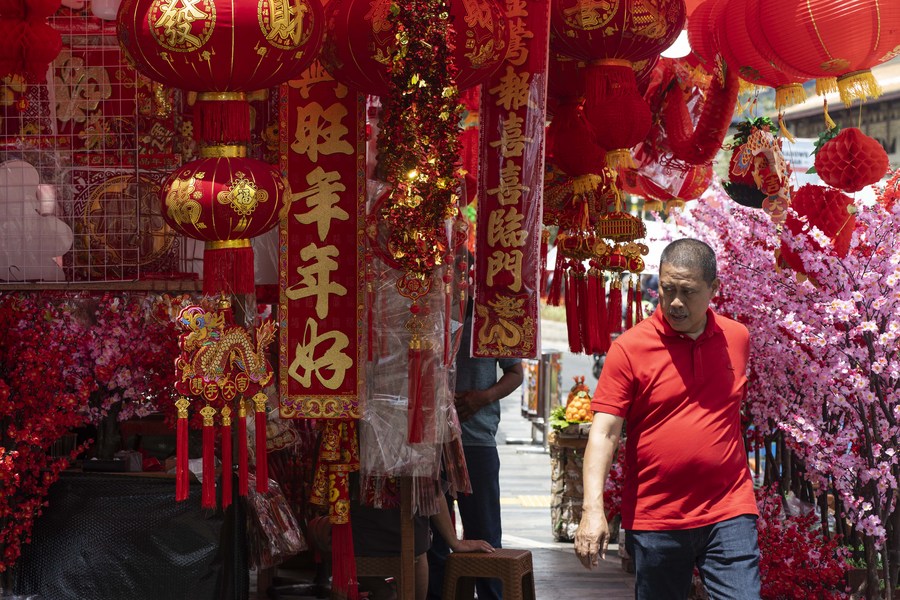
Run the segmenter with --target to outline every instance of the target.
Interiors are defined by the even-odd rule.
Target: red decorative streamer
[[[202,96],[216,96],[216,94],[209,94],[203,93],[194,106],[193,132],[195,140],[202,144],[246,144],[250,142],[250,106],[243,94],[230,93],[222,94],[222,100]]]
[[[248,452],[247,441],[248,437],[246,419],[246,409],[245,400],[241,399],[238,408],[238,432],[237,436],[238,448],[238,469],[239,475],[238,492],[240,496],[245,497],[249,494],[248,458]]]
[[[639,323],[644,319],[643,310],[642,297],[641,286],[641,282],[640,275],[638,275],[635,287],[635,324]]]
[[[608,317],[608,330],[610,334],[617,333],[621,333],[622,329],[622,297],[621,282],[618,274],[615,274],[612,282],[610,286],[609,299],[607,311]]]
[[[254,275],[254,259],[253,250],[248,241],[247,247],[211,248],[209,242],[204,252],[203,288],[204,294],[215,295],[224,290],[234,294],[255,294]]]
[[[601,354],[605,353],[609,349],[610,341],[610,336],[608,324],[608,317],[606,297],[606,286],[604,273],[593,263],[592,268],[596,270],[598,276],[589,279],[589,294],[592,300],[597,317],[598,337],[598,345],[595,352]]]
[[[354,600],[359,598],[356,568],[354,557],[354,548],[351,523],[342,524],[332,524],[332,584],[340,592],[346,592],[346,600]]]
[[[408,443],[422,443],[424,434],[423,394],[424,380],[423,376],[424,364],[422,341],[417,334],[415,334],[410,342],[408,354],[408,377],[409,383],[408,398]]]
[[[557,248],[555,267],[553,272],[553,276],[547,298],[547,305],[560,306],[562,301],[562,284],[566,274],[567,260],[563,254]]]
[[[207,404],[200,412],[203,417],[202,437],[202,493],[201,506],[204,508],[216,508],[215,485],[215,429],[213,420],[216,410]]]
[[[223,510],[232,504],[232,492],[233,488],[232,483],[233,470],[232,465],[232,431],[230,415],[232,410],[226,406],[221,410],[222,418],[222,425],[220,429],[222,440],[222,447],[221,454],[222,458],[221,487],[221,504]]]
[[[257,393],[253,398],[255,413],[255,432],[256,466],[256,488],[258,492],[263,493],[268,492],[269,487],[267,447],[267,398],[265,394]]]
[[[594,344],[596,340],[596,326],[592,325],[591,321],[597,318],[592,313],[588,299],[587,273],[579,273],[575,279],[581,340],[583,349],[587,354],[593,352]]]
[[[578,309],[577,289],[575,281],[576,278],[575,269],[569,269],[566,285],[565,301],[567,329],[570,351],[574,353],[581,353],[583,349],[578,321],[579,316]],[[563,276],[567,271],[560,271],[556,276]]]
[[[629,277],[626,306],[625,330],[630,329],[634,324],[634,302],[635,298],[632,280]]]
[[[188,432],[188,408],[190,404],[189,400],[182,396],[179,400],[175,402],[178,412],[176,427],[176,501],[183,501],[187,499],[189,495],[189,491]]]

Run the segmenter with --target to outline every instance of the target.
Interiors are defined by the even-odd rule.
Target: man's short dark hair
[[[666,246],[662,252],[660,260],[660,268],[664,264],[670,264],[676,267],[692,269],[699,268],[703,279],[707,284],[712,284],[717,276],[716,256],[712,248],[707,244],[699,240],[691,238],[685,238],[671,242]]]

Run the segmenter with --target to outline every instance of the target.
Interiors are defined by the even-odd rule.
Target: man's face
[[[719,286],[719,280],[715,279],[710,285],[703,280],[700,268],[690,269],[676,266],[665,262],[660,269],[659,280],[659,304],[665,318],[674,330],[695,339],[703,332],[706,324],[706,311]]]

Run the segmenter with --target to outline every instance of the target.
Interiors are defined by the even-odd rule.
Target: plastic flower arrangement
[[[29,542],[34,521],[41,513],[49,488],[58,479],[59,474],[84,447],[78,447],[65,456],[53,457],[49,451],[52,445],[71,429],[84,424],[84,416],[80,409],[88,400],[95,383],[83,359],[88,331],[76,317],[76,309],[64,299],[27,295],[1,295],[0,300],[0,389],[0,573],[14,564],[20,555],[22,544]]]
[[[779,231],[764,213],[735,205],[722,194],[681,217],[693,234],[707,240],[717,252],[723,285],[719,308],[746,323],[751,333],[751,370],[756,374],[749,390],[747,408],[756,427],[764,434],[781,430],[790,449],[803,461],[807,478],[816,488],[834,493],[840,515],[848,520],[863,537],[869,569],[868,588],[876,595],[880,579],[897,578],[897,553],[900,549],[900,511],[896,510],[900,475],[900,355],[897,351],[897,339],[900,335],[900,205],[888,201],[898,193],[890,186],[873,206],[857,206],[849,250],[837,252],[831,239],[801,217],[804,227]],[[801,259],[806,274],[802,278],[790,270],[776,270],[774,252],[783,244]],[[883,572],[878,572],[876,550],[883,554]]]
[[[757,491],[757,502],[760,512],[760,517],[757,522],[760,552],[761,598],[765,600],[792,600],[798,598],[812,598],[823,600],[845,598],[844,584],[849,551],[835,538],[826,539],[819,528],[815,511],[799,516],[785,515],[783,509],[783,499],[777,490],[772,488],[762,488]]]
[[[155,296],[102,296],[98,301],[93,316],[88,345],[89,354],[98,388],[86,408],[90,422],[97,424],[111,416],[118,421],[145,416],[157,410],[158,404],[168,402],[173,394],[174,359],[178,354],[178,334],[172,321],[156,305],[166,300]]]

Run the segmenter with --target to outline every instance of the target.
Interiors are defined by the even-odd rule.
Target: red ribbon
[[[232,477],[233,473],[232,464],[232,432],[230,415],[232,410],[226,406],[221,410],[222,418],[222,425],[220,430],[222,438],[222,467],[221,502],[223,510],[230,506],[232,499]]]
[[[175,402],[178,412],[178,416],[176,424],[176,501],[182,501],[187,500],[189,493],[188,440],[188,408],[190,404],[189,400],[182,396],[179,400]]]

